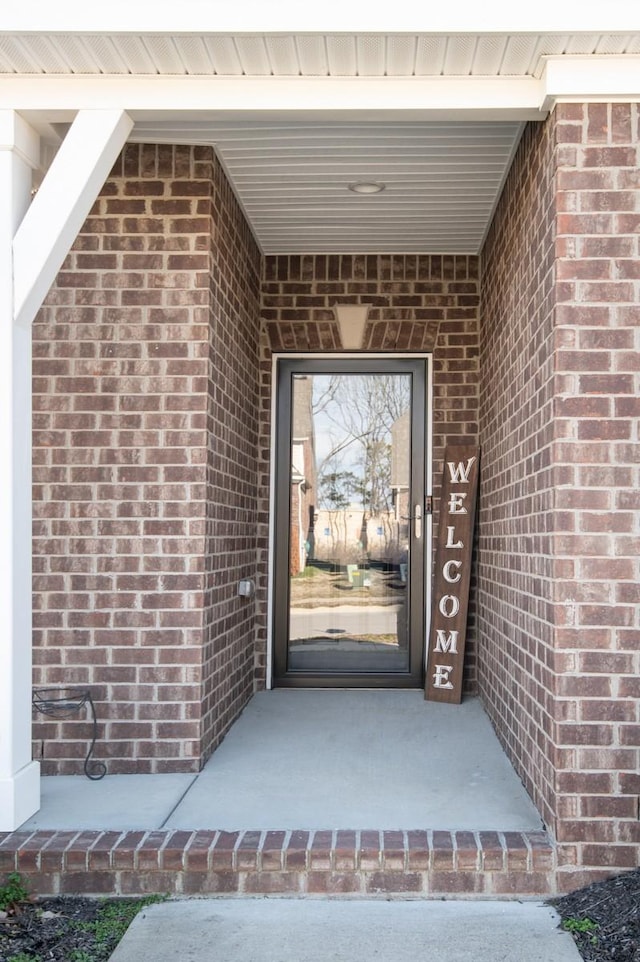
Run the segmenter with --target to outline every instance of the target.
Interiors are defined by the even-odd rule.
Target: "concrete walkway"
[[[139,962],[153,958],[154,962],[344,962],[370,962],[377,959],[392,962],[579,962],[580,956],[569,934],[558,929],[558,915],[548,907],[534,902],[404,901],[329,901],[274,899],[236,900],[207,899],[175,902],[151,906],[138,915],[113,955],[110,962]]]
[[[102,781],[91,782],[82,775],[42,778],[42,810],[25,823],[22,830],[48,829],[67,830],[203,829],[234,830],[409,829],[528,831],[542,829],[540,818],[500,746],[478,699],[468,699],[458,706],[426,702],[419,691],[277,691],[257,693],[200,775],[107,775]]]

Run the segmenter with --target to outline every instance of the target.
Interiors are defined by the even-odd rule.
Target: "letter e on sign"
[[[479,468],[479,448],[474,445],[453,445],[446,448],[439,510],[434,584],[427,669],[425,683],[425,697],[431,700],[457,703],[461,702],[473,539]],[[446,665],[440,663],[440,659],[448,661]]]
[[[453,666],[445,666],[439,664],[435,666],[435,672],[433,678],[434,687],[440,689],[453,689],[453,685],[449,678],[450,673],[453,671]]]

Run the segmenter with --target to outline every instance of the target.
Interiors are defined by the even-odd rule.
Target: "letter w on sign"
[[[454,445],[446,448],[438,526],[436,562],[425,688],[425,697],[429,700],[454,703],[461,702],[475,513],[477,494],[479,462],[479,447],[470,445]]]

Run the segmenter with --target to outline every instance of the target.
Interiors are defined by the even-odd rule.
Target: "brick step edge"
[[[545,832],[433,831],[214,831],[41,831],[0,834],[0,874],[18,871],[31,882],[33,895],[81,894],[86,895],[197,894],[246,895],[273,894],[297,896],[306,894],[389,895],[424,897],[535,897],[556,893],[557,863],[555,846]]]

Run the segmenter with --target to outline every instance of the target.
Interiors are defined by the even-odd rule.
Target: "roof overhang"
[[[0,12],[0,110],[16,111],[41,135],[45,167],[79,111],[126,111],[133,122],[131,141],[212,145],[217,150],[263,250],[394,250],[478,251],[525,122],[543,120],[559,101],[640,101],[640,20],[634,3],[582,4],[579,31],[575,31],[575,8],[559,4],[505,10],[504,2],[421,9],[414,5],[375,9],[358,2],[305,5],[284,0],[267,5],[263,0],[187,0],[179,6],[172,0],[112,0],[108,5],[60,0],[54,5],[26,0]],[[369,177],[387,184],[382,195],[354,198],[345,193],[348,182]]]
[[[257,76],[41,74],[30,75],[0,74],[0,109],[16,109],[37,123],[39,114],[49,122],[69,122],[79,109],[126,109],[135,121],[174,120],[179,129],[181,119],[228,118],[230,114],[241,113],[246,121],[269,113],[277,119],[342,120],[461,120],[543,120],[558,101],[635,101],[640,99],[640,55],[568,56],[544,57],[541,76],[320,77],[304,76]]]

